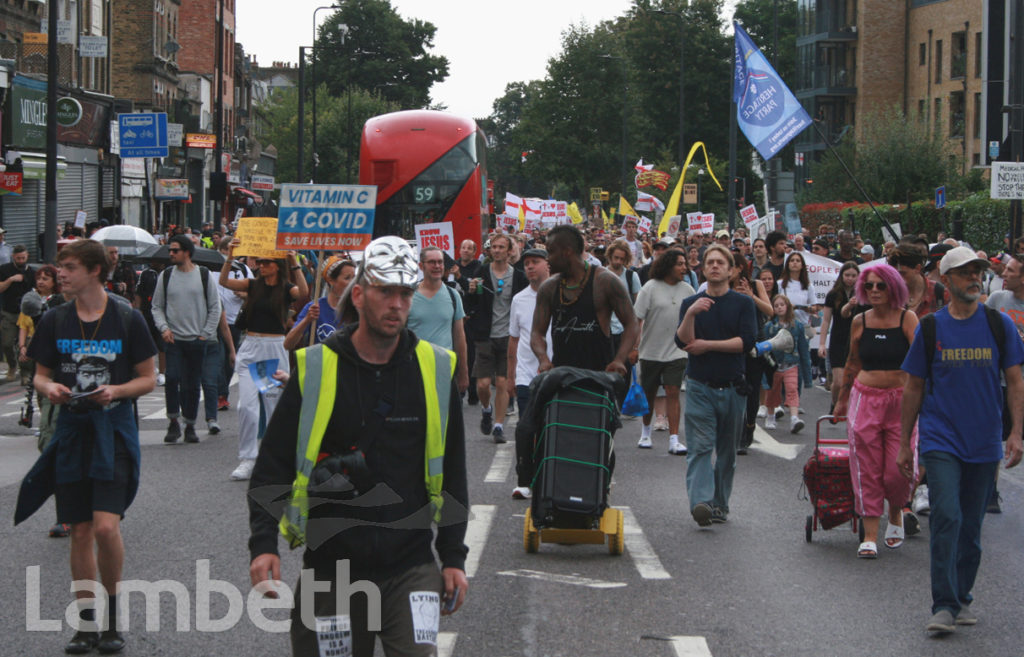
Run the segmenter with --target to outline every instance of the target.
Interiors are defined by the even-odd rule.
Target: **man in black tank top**
[[[616,372],[625,378],[629,351],[638,339],[639,328],[628,293],[620,278],[602,267],[589,264],[583,260],[584,240],[579,230],[570,225],[560,225],[549,231],[546,241],[552,275],[540,288],[531,333],[531,347],[538,359],[540,373],[557,366],[570,366],[601,371]],[[612,311],[625,327],[618,351],[614,352],[610,330]],[[548,360],[546,335],[549,324],[551,328],[553,358]]]

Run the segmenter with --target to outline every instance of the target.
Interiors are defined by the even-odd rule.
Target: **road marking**
[[[671,579],[671,575],[665,570],[652,547],[644,535],[630,507],[614,507],[621,510],[624,516],[624,540],[626,549],[642,578],[647,579]]]
[[[17,411],[9,412],[1,414],[0,413],[0,417],[9,417],[17,415],[20,415],[21,411],[19,410]]]
[[[453,652],[457,636],[457,633],[453,632],[439,632],[437,641],[438,657],[450,657]]]
[[[497,446],[490,468],[487,473],[484,480],[485,483],[504,483],[506,480],[513,461],[513,450],[509,444]]]
[[[674,650],[677,657],[713,657],[705,638],[701,636],[672,636],[671,641]]]
[[[480,558],[487,540],[496,509],[496,505],[470,505],[470,515],[464,540],[469,549],[465,564],[465,573],[468,579],[474,576],[479,564]]]
[[[795,460],[804,446],[800,445],[783,444],[777,441],[766,431],[760,426],[755,426],[754,439],[750,449],[762,452],[788,460]]]
[[[578,576],[556,574],[533,570],[522,569],[507,571],[500,571],[496,574],[500,575],[555,582],[555,583],[566,584],[598,589],[619,588],[628,586],[625,582],[613,582]]]

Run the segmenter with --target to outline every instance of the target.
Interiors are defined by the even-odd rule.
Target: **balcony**
[[[853,96],[857,93],[853,78],[852,71],[845,67],[833,66],[818,66],[802,70],[796,93],[797,98],[802,99],[823,96]]]

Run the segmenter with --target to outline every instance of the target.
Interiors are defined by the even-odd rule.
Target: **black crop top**
[[[883,329],[870,328],[866,326],[866,313],[862,314],[863,330],[859,346],[859,352],[863,371],[899,370],[911,345],[902,329],[903,319],[906,311],[902,311],[900,318],[900,325],[896,327]]]
[[[257,298],[250,297],[247,301],[245,312],[245,327],[247,331],[258,333],[278,335],[285,335],[287,331],[281,321],[278,310],[272,307],[270,295],[264,294]],[[286,285],[285,300],[289,306],[292,301],[290,290],[294,285],[290,283]],[[249,294],[253,295],[254,279],[250,279]]]

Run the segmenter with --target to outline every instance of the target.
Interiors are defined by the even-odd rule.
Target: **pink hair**
[[[909,293],[905,282],[897,270],[890,265],[882,263],[877,265],[862,268],[855,285],[855,293],[858,304],[865,305],[869,304],[867,293],[863,286],[869,274],[874,274],[886,284],[890,306],[895,309],[903,308],[908,301]]]

